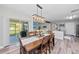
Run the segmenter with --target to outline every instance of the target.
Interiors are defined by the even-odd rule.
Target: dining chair
[[[22,46],[22,42],[20,38],[19,37],[20,49],[20,54],[25,54],[26,52],[26,51],[23,45]]]
[[[53,39],[53,34],[51,34],[50,37],[50,51],[53,50],[53,46],[54,48],[53,43],[54,37]]]
[[[49,36],[45,36],[42,41],[41,48],[41,53],[43,53],[47,54],[47,50],[48,52],[50,48],[49,47],[49,40],[50,42]]]
[[[29,37],[34,36],[35,36],[37,32],[35,31],[30,31],[32,32],[28,32]]]
[[[50,45],[53,51],[53,47],[55,46],[55,42],[53,41],[55,41],[54,37],[55,37],[54,33],[52,31],[48,31],[48,32],[50,35]]]

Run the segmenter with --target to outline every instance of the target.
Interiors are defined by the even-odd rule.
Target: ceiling
[[[71,11],[75,9],[79,9],[79,5],[77,4],[41,4],[39,5],[43,7],[42,14],[43,16],[47,18],[47,19],[51,21],[56,20],[64,20],[66,16],[67,16],[71,15]],[[32,15],[37,13],[37,8],[35,4],[4,4],[6,5],[2,5],[4,6],[11,9],[16,10],[18,12],[24,13],[25,14],[29,16],[33,16]],[[38,9],[38,13],[40,14],[40,9]],[[79,14],[77,13],[79,12],[75,13],[73,14]]]

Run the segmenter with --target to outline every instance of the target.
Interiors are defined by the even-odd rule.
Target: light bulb
[[[70,16],[69,19],[73,19],[73,16]]]

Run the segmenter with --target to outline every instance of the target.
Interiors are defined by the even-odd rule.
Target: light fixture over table
[[[42,17],[42,9],[43,9],[39,4],[35,5],[37,6],[37,14],[34,14],[32,15],[33,21],[41,23],[45,23],[45,19],[46,21],[45,17]],[[41,15],[38,15],[38,7],[41,11]]]

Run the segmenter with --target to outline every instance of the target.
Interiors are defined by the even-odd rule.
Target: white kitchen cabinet
[[[64,32],[62,31],[53,31],[54,35],[55,35],[55,39],[58,39],[63,40],[64,38]]]

